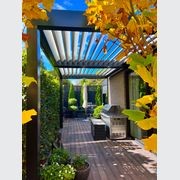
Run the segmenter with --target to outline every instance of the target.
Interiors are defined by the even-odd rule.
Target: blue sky
[[[70,10],[85,11],[87,7],[86,3],[85,5],[85,0],[55,0],[55,1],[54,5],[52,9],[63,10]],[[42,59],[43,62],[47,70],[52,70],[53,68],[52,66],[44,54],[45,53],[41,53]]]
[[[55,0],[55,1],[54,5],[52,9],[63,10],[72,10],[81,11],[85,11],[87,7],[85,3],[85,0]],[[51,71],[52,69],[53,71],[53,67],[48,60],[42,50],[41,51],[42,62],[43,62],[46,69]],[[73,84],[75,84],[79,81],[75,80],[71,80]]]
[[[54,5],[52,9],[61,10],[68,10],[85,11],[87,8],[87,4],[86,6],[85,0],[55,0],[55,1]],[[46,69],[51,71],[52,69],[53,71],[53,67],[52,66],[44,54],[43,53],[41,54],[42,60]],[[71,80],[73,84],[79,83],[78,82],[78,80]],[[102,51],[99,55],[99,58],[102,58],[100,57],[104,56],[104,54]],[[112,43],[110,41],[107,45],[107,49],[108,48],[110,47]],[[93,60],[95,58],[96,54],[93,54],[95,55],[90,58]],[[119,47],[115,53],[114,51],[113,57],[114,55],[114,54],[118,52],[119,51]],[[96,69],[95,70],[91,70],[92,72],[90,73],[95,73]],[[103,46],[104,43],[103,42],[99,45],[102,46]],[[106,36],[105,40],[107,38]],[[92,54],[91,52],[90,54]],[[90,36],[89,37],[90,39]],[[84,69],[83,70],[84,72]],[[89,73],[89,70],[88,71]]]
[[[87,7],[85,3],[85,0],[55,0],[54,6],[53,9],[69,10],[75,10],[82,11],[86,9]]]

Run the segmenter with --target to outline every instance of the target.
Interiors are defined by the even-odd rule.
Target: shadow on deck
[[[116,180],[120,179],[131,180],[157,180],[156,168],[157,170],[156,156],[153,154],[145,150],[134,140],[119,140],[113,141],[108,139],[104,140],[94,141],[91,134],[90,123],[88,120],[78,119],[64,119],[64,127],[62,133],[62,138],[63,144],[65,149],[68,149],[71,153],[82,154],[87,155],[89,159],[91,165],[91,169],[90,174],[88,180]]]

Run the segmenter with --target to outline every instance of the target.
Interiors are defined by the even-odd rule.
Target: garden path
[[[144,150],[138,142],[134,140],[119,140],[113,141],[108,139],[104,140],[94,141],[92,137],[91,132],[90,122],[86,119],[80,119],[74,118],[76,119],[64,119],[64,126],[62,132],[62,139],[64,148],[69,150],[72,153],[83,154],[88,156],[91,165],[91,169],[90,174],[88,180],[133,180],[157,180],[157,173],[156,175],[157,167],[156,156],[148,151]]]

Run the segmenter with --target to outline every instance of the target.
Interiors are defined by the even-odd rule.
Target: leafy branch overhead
[[[140,128],[144,130],[148,130],[153,129],[151,128],[157,129],[157,58],[156,56],[148,55],[146,59],[141,56],[137,54],[134,54],[130,56],[128,61],[126,62],[130,65],[129,68],[131,69],[141,77],[143,81],[147,83],[150,88],[151,86],[151,94],[145,95],[142,97],[136,100],[136,104],[135,105],[141,110],[124,110],[123,113],[127,115],[128,115],[129,119],[135,121],[135,122]],[[155,140],[156,136],[154,133],[150,139],[150,137],[146,139],[143,140],[145,144],[145,148],[154,152],[156,152],[155,146],[156,145],[152,144],[157,142],[157,140]]]
[[[156,34],[157,28],[157,1],[155,0],[109,0],[93,0],[91,1],[87,1],[88,8],[85,13],[88,19],[88,25],[95,25],[95,29],[99,29],[103,33],[108,35],[110,40],[111,39],[117,38],[121,41],[122,45],[121,45],[124,50],[118,55],[117,59],[119,60],[130,52],[137,52],[141,51],[146,56],[148,52],[152,52],[153,50],[152,46],[145,41],[147,37],[152,34]],[[146,46],[146,49],[143,47]]]
[[[54,0],[23,0],[22,7],[22,21],[25,25],[25,26],[29,28],[33,28],[34,26],[32,22],[34,20],[48,20],[47,11],[51,11],[51,9],[54,3]]]
[[[157,57],[155,52],[156,48],[155,40],[157,36],[157,0],[87,0],[86,2],[88,7],[85,13],[87,17],[89,25],[94,25],[95,29],[99,29],[103,34],[108,34],[108,38],[112,39],[116,38],[121,41],[121,46],[123,50],[115,57],[116,60],[120,60],[125,57],[128,58],[126,62],[133,71],[140,76],[143,81],[147,84],[151,90],[150,93],[136,100],[136,106],[140,110],[123,110],[124,114],[128,115],[129,119],[133,121],[141,128],[145,130],[148,130],[152,128],[157,128]],[[145,148],[154,152],[156,152],[156,134],[154,134],[148,138],[144,140]],[[106,53],[108,50],[106,46]]]
[[[23,0],[22,3],[22,21],[25,27],[30,28],[34,28],[33,20],[42,20],[47,21],[48,19],[47,11],[49,11],[50,12],[52,7],[54,3],[54,0]],[[22,39],[25,43],[26,47],[28,47],[27,41],[30,37],[28,33],[27,35],[24,31],[22,34]],[[24,29],[23,32],[25,29],[24,27]]]

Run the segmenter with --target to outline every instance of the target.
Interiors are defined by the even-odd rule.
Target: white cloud
[[[52,9],[61,10],[67,10],[65,8],[57,3],[54,3],[54,5]]]
[[[67,6],[71,6],[74,5],[70,2],[69,1],[69,0],[66,0],[62,3]]]

